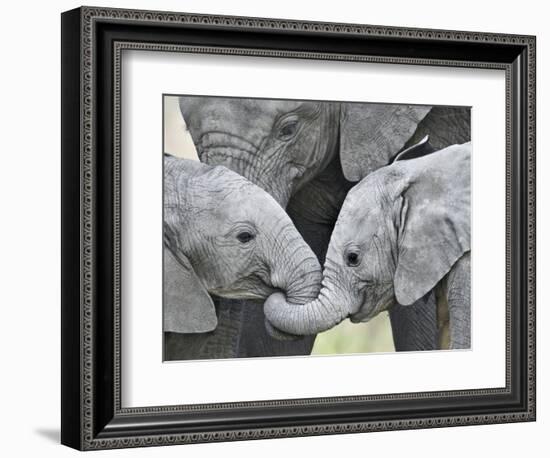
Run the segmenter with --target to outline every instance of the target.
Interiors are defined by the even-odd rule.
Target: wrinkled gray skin
[[[468,141],[470,137],[470,113],[468,108],[390,105],[184,96],[180,98],[180,108],[196,147],[201,161],[213,165],[222,165],[242,175],[271,194],[288,213],[299,231],[322,263],[324,259],[333,227],[347,192],[355,183],[371,172],[389,163],[398,152],[430,133],[432,145],[437,148]],[[390,313],[396,350],[419,350],[435,348],[437,344],[437,331],[434,299],[433,295],[411,307],[394,307]],[[249,316],[249,311],[258,309],[244,301],[224,301],[230,318],[247,316],[246,324],[248,331],[235,340],[236,347],[227,351],[238,356],[268,356],[282,354],[309,354],[315,338],[310,336],[308,347],[297,341],[294,352],[286,353],[293,344],[287,343],[283,353],[279,353],[278,342],[265,332],[262,315]],[[227,323],[233,327],[240,327],[243,323]]]
[[[321,267],[310,247],[305,243],[286,213],[271,196],[241,176],[223,167],[213,167],[194,161],[165,156],[164,167],[164,330],[167,334],[166,359],[207,358],[213,354],[229,356],[242,327],[246,327],[251,316],[262,315],[263,300],[275,291],[281,290],[298,303],[306,303],[318,294],[321,277]],[[209,294],[226,298],[260,300],[245,315],[242,311],[229,309],[222,304],[217,310]],[[175,335],[200,335],[204,338],[186,339],[173,339]],[[283,342],[278,345],[281,352],[286,350]],[[175,353],[172,340],[179,345]],[[244,316],[231,316],[240,313]]]
[[[279,292],[269,297],[265,305],[265,315],[272,325],[286,332],[301,335],[313,334],[327,330],[349,316],[353,322],[368,321],[382,311],[391,309],[396,302],[402,306],[409,306],[434,291],[437,298],[439,329],[438,348],[470,348],[470,163],[471,143],[464,143],[412,159],[413,155],[404,153],[391,165],[378,170],[369,175],[351,190],[345,200],[331,238],[324,266],[322,288],[318,298],[308,304],[294,305]]]

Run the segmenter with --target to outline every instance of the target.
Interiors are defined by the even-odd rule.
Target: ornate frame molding
[[[78,179],[80,190],[78,219],[80,252],[78,289],[80,306],[78,316],[71,319],[78,322],[79,330],[79,364],[77,368],[79,375],[79,423],[76,434],[68,428],[63,442],[80,449],[97,449],[330,434],[523,421],[535,420],[535,105],[535,38],[531,36],[404,28],[273,19],[205,15],[84,7],[65,14],[68,21],[78,21],[79,51],[79,65],[70,76],[78,74],[79,86],[80,150]],[[95,352],[97,299],[96,294],[97,280],[96,254],[98,249],[96,211],[98,205],[96,147],[97,127],[96,112],[98,24],[191,26],[211,29],[247,31],[289,31],[293,33],[410,39],[420,42],[432,42],[490,44],[521,49],[521,59],[526,59],[526,73],[520,83],[525,84],[527,97],[523,100],[527,129],[524,133],[526,145],[526,220],[526,315],[525,408],[516,412],[464,415],[446,415],[379,421],[337,422],[305,426],[277,426],[253,428],[232,428],[216,431],[129,435],[123,429],[103,434],[97,419],[97,365]],[[496,394],[510,394],[513,375],[511,371],[512,293],[509,284],[513,273],[511,233],[518,224],[512,211],[513,153],[512,123],[517,115],[512,109],[517,102],[512,84],[513,63],[499,62],[400,57],[235,47],[186,45],[113,40],[113,76],[114,114],[112,132],[114,191],[113,249],[114,273],[112,294],[114,299],[114,365],[113,388],[115,418],[144,415],[150,416],[221,409],[306,406],[359,401],[436,398]],[[265,401],[260,402],[123,409],[120,403],[120,128],[121,53],[125,49],[316,59],[500,69],[506,71],[507,147],[507,245],[506,249],[507,291],[507,379],[506,388],[452,392],[417,393],[393,395]],[[66,379],[74,384],[75,374]]]

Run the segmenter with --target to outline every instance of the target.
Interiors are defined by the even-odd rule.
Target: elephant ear
[[[466,252],[470,250],[470,178],[469,155],[467,162],[455,163],[446,156],[437,152],[431,157],[442,162],[451,162],[451,166],[443,173],[429,169],[410,179],[398,198],[400,209],[398,228],[398,257],[394,280],[394,289],[397,302],[402,305],[410,305],[428,293],[447,274],[458,259]],[[426,166],[426,159],[418,159],[413,162],[422,161],[421,168]]]
[[[215,306],[210,296],[193,269],[188,259],[182,255],[176,257],[168,247],[164,244],[164,277],[163,281],[164,317],[163,328],[165,332],[188,333],[202,333],[212,331],[217,327],[217,320]]]
[[[406,143],[413,135],[419,123],[431,110],[431,106],[396,105],[388,104],[343,103],[340,112],[340,155],[343,173],[348,181],[359,181],[373,171],[390,163],[391,159],[404,147]]]

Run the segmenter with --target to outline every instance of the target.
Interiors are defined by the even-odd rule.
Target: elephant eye
[[[252,240],[254,239],[254,235],[251,233],[247,231],[242,231],[237,234],[237,239],[242,243],[248,243]]]
[[[349,252],[346,256],[346,261],[348,266],[353,267],[357,266],[359,263],[359,254],[354,252]]]
[[[287,121],[283,123],[279,130],[279,138],[283,140],[287,140],[293,137],[296,133],[298,126],[298,122],[296,119],[292,119]]]

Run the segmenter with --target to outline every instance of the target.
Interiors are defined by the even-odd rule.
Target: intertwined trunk
[[[343,278],[341,268],[337,261],[337,254],[335,248],[329,245],[329,250],[326,257],[320,291],[308,301],[298,300],[292,294],[292,289],[287,290],[287,297],[280,293],[273,294],[265,301],[264,308],[266,318],[273,327],[287,333],[297,335],[311,335],[328,330],[349,316],[351,307],[354,302],[349,293],[350,289],[334,279]]]
[[[336,293],[334,289],[324,286],[319,293],[318,296],[309,302],[300,304],[294,301],[290,294],[287,298],[281,293],[275,293],[268,298],[264,305],[264,309],[266,316],[271,325],[287,333],[298,335],[310,335],[325,331],[336,325],[349,316],[349,309],[346,303],[346,298],[341,295]]]
[[[296,304],[304,304],[316,298],[321,287],[322,273],[318,259],[292,226],[292,231],[287,230],[286,235],[279,239],[279,243],[287,247],[281,246],[280,248],[284,259],[280,259],[272,275],[272,282],[275,287],[278,287],[284,291],[289,299]]]

